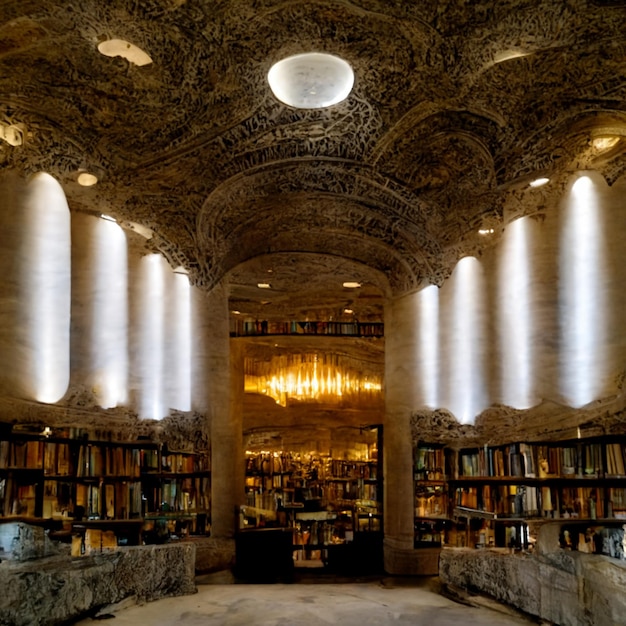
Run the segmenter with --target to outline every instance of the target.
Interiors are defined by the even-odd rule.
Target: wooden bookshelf
[[[453,545],[510,547],[523,548],[529,545],[529,523],[536,529],[543,522],[561,521],[589,527],[600,525],[617,525],[626,518],[626,436],[543,442],[516,442],[503,445],[468,448],[456,451],[418,442],[415,452],[416,546],[421,543],[424,535],[435,536],[438,529],[445,530],[435,523],[443,517],[450,525],[450,533],[440,532],[441,542]],[[442,517],[438,512],[443,509],[447,511]]]
[[[208,531],[210,516],[210,461],[208,455],[189,451],[172,451],[162,444],[145,440],[117,441],[90,438],[88,433],[73,429],[41,433],[13,432],[9,426],[0,430],[0,519],[6,521],[23,519],[48,520],[69,530],[80,528],[83,539],[110,531],[123,545],[142,542],[142,529],[146,519],[149,532],[154,526],[154,517],[164,520],[169,533],[196,532],[204,534]],[[111,544],[110,535],[103,535],[107,547]]]
[[[329,549],[359,541],[360,536],[378,537],[382,547],[382,460],[378,454],[380,438],[360,458],[345,451],[337,458],[328,453],[306,453],[291,451],[274,451],[248,452],[246,458],[246,504],[240,511],[240,531],[268,527],[291,529],[296,566],[312,566],[312,560],[320,567],[328,567],[331,553],[336,562],[341,552]]]

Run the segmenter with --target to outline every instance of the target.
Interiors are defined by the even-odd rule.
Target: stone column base
[[[391,575],[420,576],[429,576],[438,575],[439,569],[439,557],[441,552],[441,548],[422,548],[418,549],[401,547],[392,544],[396,543],[386,539],[384,543],[384,568],[385,572]]]

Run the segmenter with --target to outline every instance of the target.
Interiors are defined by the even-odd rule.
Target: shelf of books
[[[210,498],[209,455],[185,451],[173,452],[160,443],[148,441],[118,441],[89,439],[89,434],[77,429],[67,429],[55,432],[48,429],[40,433],[18,432],[6,427],[0,435],[0,521],[27,520],[82,535],[88,542],[87,548],[102,544],[102,532],[110,531],[121,544],[163,539],[174,534],[206,533],[209,526]],[[155,526],[161,526],[158,538],[153,530]]]
[[[600,437],[556,442],[522,442],[452,451],[439,446],[416,445],[415,457],[416,547],[424,542],[424,536],[436,543],[438,537],[441,544],[525,548],[531,543],[528,522],[535,528],[546,522],[562,521],[589,528],[621,525],[626,518],[626,437]],[[597,546],[600,542],[588,541],[589,546]],[[442,517],[450,524],[447,532]]]
[[[448,534],[450,530],[448,481],[450,476],[451,466],[451,453],[442,445],[436,445],[425,442],[419,442],[414,450],[414,468],[415,548],[422,548],[440,547],[449,541]]]
[[[365,535],[382,537],[382,515],[381,466],[377,444],[340,454],[342,458],[335,458],[330,454],[275,451],[248,452],[246,456],[246,505],[240,508],[240,530],[277,527],[289,528],[293,534],[294,559],[297,567],[325,567],[332,556],[334,547],[350,544]]]

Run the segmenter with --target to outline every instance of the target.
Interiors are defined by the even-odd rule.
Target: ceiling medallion
[[[285,104],[296,108],[309,109],[325,108],[341,102],[347,98],[351,91],[354,83],[354,74],[350,65],[341,58],[325,53],[305,53],[285,58],[272,66],[268,74],[268,81],[271,89],[276,98]]]

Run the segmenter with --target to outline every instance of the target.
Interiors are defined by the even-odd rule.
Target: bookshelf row
[[[230,334],[235,337],[240,336],[271,335],[316,335],[339,336],[377,337],[384,337],[384,324],[372,322],[344,321],[274,321],[244,320],[232,319],[231,323]]]
[[[101,444],[73,441],[53,441],[37,439],[9,441],[0,439],[0,470],[22,469],[43,470],[45,475],[56,476],[94,477],[101,476],[139,477],[144,472],[191,473],[208,470],[208,462],[205,456],[186,452],[163,452],[157,448],[131,447],[108,443]]]
[[[208,454],[185,451],[170,451],[165,444],[148,441],[91,441],[82,436],[75,438],[10,432],[10,427],[5,427],[0,435],[0,521],[9,521],[13,518],[27,519],[40,523],[48,522],[52,527],[70,530],[76,525],[99,524],[98,531],[107,532],[108,528],[114,533],[131,521],[142,526],[145,518],[163,519],[175,526],[172,520],[185,518],[195,521],[185,526],[193,532],[196,528],[195,519],[202,518],[201,532],[206,532],[210,515],[210,462]],[[133,533],[133,537],[142,537],[140,533]]]
[[[626,521],[626,437],[599,437],[555,442],[521,442],[456,450],[437,444],[418,442],[414,449],[415,546],[442,545],[452,542],[456,545],[485,545],[479,538],[481,532],[497,545],[509,545],[511,535],[519,537],[527,533],[525,520],[574,520],[594,522],[600,520],[609,524]],[[461,537],[457,530],[462,526],[464,530]]]

